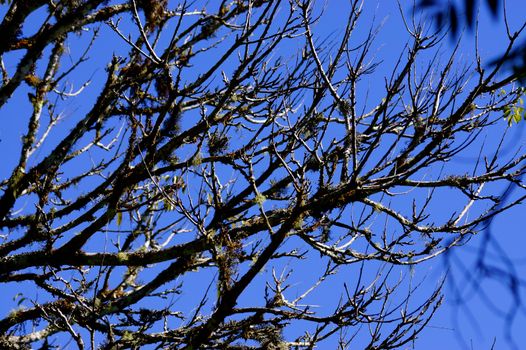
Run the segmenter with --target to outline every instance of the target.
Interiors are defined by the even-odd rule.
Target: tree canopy
[[[478,13],[480,13],[480,5],[478,0],[464,0],[462,6],[456,2],[437,0],[420,0],[417,4],[418,9],[428,12],[433,15],[436,24],[439,28],[443,27],[448,29],[451,35],[456,36],[460,31],[464,25],[471,30],[478,26]],[[505,52],[503,56],[494,57],[492,64],[503,64],[513,71],[516,77],[524,86],[524,80],[526,76],[526,43],[524,40],[510,52]],[[508,26],[507,20],[509,15],[506,12],[505,2],[498,0],[486,0],[482,1],[495,21],[502,21],[507,28]],[[504,12],[502,17],[499,15]],[[513,32],[508,28],[511,34]]]
[[[450,52],[440,50],[444,35],[417,17],[404,19],[407,43],[385,63],[378,50],[381,27],[363,15],[365,3],[354,0],[344,7],[337,35],[321,36],[318,25],[327,15],[319,2],[307,0],[155,1],[39,0],[3,2],[0,101],[5,159],[0,172],[0,289],[20,288],[19,307],[0,317],[0,347],[8,349],[51,348],[73,342],[80,349],[162,348],[185,349],[308,349],[333,343],[341,348],[388,349],[414,342],[442,302],[441,279],[422,298],[414,298],[419,285],[411,279],[412,266],[432,260],[451,249],[457,249],[478,232],[487,220],[520,203],[526,196],[522,179],[525,155],[518,142],[512,143],[513,152],[503,152],[509,126],[521,118],[524,89],[516,84],[516,76],[502,73],[503,61],[487,68],[476,50],[471,66],[457,62],[459,45]],[[520,190],[503,203],[501,191],[512,183]],[[513,52],[520,32],[508,36],[507,53]],[[318,291],[329,287],[332,298]]]

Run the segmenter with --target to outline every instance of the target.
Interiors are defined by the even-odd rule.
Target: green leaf
[[[521,121],[522,117],[520,112],[519,109],[517,109],[513,112],[515,112],[513,118],[515,123],[517,123]]]
[[[173,211],[175,208],[172,201],[168,198],[165,198],[163,199],[164,209],[168,211]]]
[[[509,126],[510,126],[515,123],[519,123],[521,120],[526,119],[525,111],[524,107],[523,107],[519,105],[514,105],[516,106],[505,106],[503,109],[503,116],[507,121]],[[522,104],[522,99],[520,99],[518,103]]]
[[[122,220],[122,212],[118,211],[120,212],[117,212],[116,219],[117,226],[121,226]]]
[[[17,301],[17,306],[21,307],[20,306],[24,303],[23,302],[27,300],[27,298],[22,295],[24,294],[20,293],[18,293],[13,297],[13,301]]]

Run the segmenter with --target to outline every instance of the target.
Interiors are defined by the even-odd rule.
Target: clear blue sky
[[[428,283],[443,274],[446,267],[450,273],[444,289],[445,303],[415,345],[415,349],[490,349],[495,340],[495,349],[526,349],[526,311],[524,304],[526,293],[524,282],[526,278],[526,252],[523,248],[525,240],[524,205],[514,208],[493,221],[489,230],[483,231],[465,246],[452,251],[448,259],[441,258],[427,265],[417,267],[416,276],[425,276]],[[503,52],[506,42],[505,28],[501,10],[498,21],[491,17],[483,1],[479,17],[479,45],[481,56],[489,62]],[[383,44],[381,57],[389,56],[389,52],[397,52],[403,35],[398,8],[394,1],[380,1],[377,9],[379,18],[388,18],[378,41]],[[522,0],[507,1],[507,14],[511,29],[518,29],[526,19],[526,5]],[[462,43],[458,56],[466,55],[458,60],[472,63],[475,36],[473,32],[466,30],[461,33]],[[514,274],[523,281],[523,285],[517,289],[515,295],[510,291],[508,278],[502,271],[510,271],[509,262],[513,262]],[[525,143],[522,125],[516,125],[510,142]],[[481,271],[480,251],[489,240],[483,261],[488,271]],[[453,39],[444,42],[449,50],[455,43]],[[470,277],[476,278],[481,284],[474,284]],[[443,198],[444,205],[448,206],[448,198]],[[522,301],[522,305],[517,305],[517,297]],[[456,299],[460,290],[461,301]]]

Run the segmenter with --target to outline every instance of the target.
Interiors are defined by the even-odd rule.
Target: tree
[[[472,300],[475,296],[480,296],[487,308],[497,318],[505,321],[504,334],[510,348],[518,348],[513,331],[517,317],[521,312],[521,296],[525,284],[519,269],[520,260],[505,248],[507,243],[503,236],[510,237],[509,229],[495,223],[495,216],[487,220],[481,227],[477,241],[470,248],[477,251],[477,257],[465,263],[465,257],[459,256],[464,251],[458,251],[444,255],[444,268],[455,273],[448,274],[448,296],[457,304],[455,308],[463,314],[471,314]],[[434,20],[436,27],[446,29],[451,39],[457,38],[460,32],[475,39],[479,36],[479,29],[489,25],[478,16],[487,12],[491,15],[490,27],[505,30],[508,36],[518,35],[522,30],[513,30],[514,24],[519,27],[524,25],[523,17],[514,8],[522,10],[523,3],[519,2],[494,0],[485,0],[481,1],[471,0],[457,1],[423,0],[416,3],[417,9]],[[485,66],[491,68],[500,64],[508,76],[509,81],[516,80],[524,87],[526,72],[526,42],[522,39],[512,50],[497,49]],[[498,298],[486,295],[484,284],[489,280],[492,284],[500,285],[501,291]],[[513,195],[518,186],[514,183],[509,183],[499,196],[502,203],[506,203],[506,198]],[[509,120],[519,121],[524,119],[524,109],[520,107],[507,109],[505,113],[513,112],[514,117],[508,116]],[[508,307],[493,300],[514,300]],[[523,128],[519,128],[515,138],[522,138]],[[466,290],[476,291],[466,294]],[[474,309],[481,308],[479,303]]]
[[[477,18],[476,14],[479,10],[479,2],[475,0],[464,0],[462,8],[458,3],[454,2],[437,0],[420,0],[417,5],[418,8],[426,11],[432,14],[438,27],[447,26],[453,36],[458,35],[460,24],[465,23],[469,29],[473,29]],[[495,57],[492,64],[504,64],[513,71],[514,79],[519,79],[523,85],[526,74],[526,43],[522,42],[521,44],[516,46],[513,51],[507,51],[499,57]],[[484,0],[492,16],[496,18],[500,11],[504,8],[504,21],[509,35],[514,35],[513,31],[508,26],[508,20],[505,8],[505,3],[499,0]]]
[[[216,3],[152,1],[39,1],[11,3],[0,25],[3,82],[0,91],[0,106],[4,119],[16,104],[15,123],[24,122],[23,137],[16,144],[16,158],[3,166],[0,202],[0,280],[3,289],[17,284],[38,292],[38,298],[24,289],[20,306],[0,319],[2,348],[51,347],[73,341],[77,346],[106,349],[151,347],[191,349],[309,348],[334,340],[342,348],[359,346],[368,349],[396,348],[415,340],[441,303],[440,280],[422,303],[414,300],[416,289],[411,280],[411,266],[431,260],[475,235],[484,221],[521,202],[524,191],[503,205],[498,194],[509,183],[521,184],[525,155],[519,151],[510,156],[500,154],[508,126],[520,113],[523,89],[499,74],[501,63],[485,70],[477,55],[473,69],[458,66],[455,50],[444,60],[437,48],[442,37],[415,19],[407,22],[408,42],[379,91],[367,91],[364,81],[375,78],[380,62],[374,55],[376,28],[360,32],[361,1],[350,1],[341,37],[326,40],[316,35],[315,25],[324,13],[314,1],[231,0]],[[109,53],[96,45],[105,38],[113,43],[102,82],[90,81],[87,66],[103,60]],[[337,278],[343,281],[333,290],[334,300],[316,299],[316,291]],[[291,282],[299,268],[318,275],[300,277],[313,285],[298,290]],[[472,154],[477,149],[478,161],[460,165],[454,161]],[[518,36],[510,36],[508,51],[512,50]],[[446,208],[439,205],[446,197],[452,201]],[[35,30],[26,26],[40,18]],[[482,139],[490,132],[492,137],[485,145]]]

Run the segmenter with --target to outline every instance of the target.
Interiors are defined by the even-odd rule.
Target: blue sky
[[[432,276],[441,276],[447,267],[449,275],[444,288],[445,302],[416,344],[416,349],[490,349],[495,341],[495,349],[522,349],[526,343],[526,334],[523,330],[526,326],[526,315],[524,305],[525,291],[523,282],[514,295],[510,290],[510,284],[503,271],[509,271],[512,262],[516,277],[525,280],[526,254],[523,248],[524,236],[524,206],[520,205],[493,220],[489,228],[473,238],[463,247],[453,250],[448,257],[439,259],[426,266],[418,266],[417,274]],[[486,6],[481,6],[479,17],[478,40],[481,56],[489,62],[502,52],[505,44],[505,30],[501,11],[497,20],[490,16]],[[385,0],[378,8],[388,14],[393,29],[385,31],[381,34],[386,35],[384,52],[391,50],[398,43],[397,36],[400,32],[398,12],[394,5],[388,6]],[[524,14],[525,6],[522,1],[506,1],[507,13],[511,29],[518,29],[526,18]],[[473,59],[473,45],[476,35],[471,31],[465,30],[461,32],[462,42],[460,53],[465,56],[466,63]],[[523,126],[517,125],[511,131],[510,146],[516,142],[524,145]],[[481,270],[480,252],[488,241],[487,249],[482,262],[489,267],[486,272]],[[454,43],[451,39],[447,44],[449,50]],[[443,203],[448,206],[448,198],[442,198]],[[517,298],[521,299],[523,304],[517,304]],[[479,282],[474,284],[472,278]]]
[[[440,258],[411,269],[400,269],[407,276],[412,276],[415,282],[423,281],[418,296],[423,297],[435,287],[448,271],[451,279],[446,280],[444,291],[447,300],[415,344],[415,349],[465,349],[490,349],[496,338],[496,349],[506,349],[514,346],[508,337],[512,337],[517,349],[526,343],[526,333],[520,330],[526,328],[526,302],[518,307],[513,298],[518,297],[526,298],[524,287],[518,289],[517,295],[513,295],[503,279],[503,274],[497,270],[485,271],[489,278],[484,278],[480,284],[472,287],[467,276],[482,276],[483,272],[476,269],[481,263],[477,261],[479,249],[486,242],[491,242],[484,259],[487,265],[509,270],[510,266],[505,264],[504,254],[511,260],[518,277],[525,277],[526,254],[523,248],[523,207],[518,206],[491,222],[490,230],[483,231],[464,246],[456,249],[447,260]],[[374,50],[376,58],[381,62],[376,76],[389,74],[408,39],[401,20],[400,10],[396,1],[380,0],[374,3],[367,1],[364,14],[357,32],[358,38],[366,34],[371,25],[381,26]],[[96,98],[97,88],[105,78],[104,68],[112,54],[127,55],[128,49],[108,27],[102,27],[100,36],[90,54],[90,59],[75,76],[78,82],[92,80],[81,100],[77,99],[64,107],[64,119],[61,130],[67,131],[75,122],[74,116],[83,112]],[[503,50],[506,41],[503,22],[490,17],[487,10],[482,6],[479,19],[479,46],[482,57],[489,62]],[[325,15],[314,28],[319,39],[327,36],[335,38],[342,32],[346,7],[343,0],[327,3]],[[16,122],[3,123],[0,129],[1,149],[4,154],[15,154],[24,125]],[[14,120],[13,116],[27,113],[27,90],[20,89],[0,113],[6,119]],[[520,25],[526,18],[522,0],[507,1],[509,21],[512,28]],[[458,62],[469,64],[473,58],[474,33],[464,30]],[[296,266],[293,280],[299,292],[313,274],[313,270],[323,270],[324,266]],[[0,286],[6,302],[0,305],[0,311],[3,315],[22,299],[11,302],[13,296],[27,287],[22,285]],[[341,280],[328,281],[327,287],[316,292],[312,297],[319,301],[334,302],[334,288],[341,286]],[[364,88],[370,91],[369,99],[381,98],[382,80],[362,81]],[[4,156],[0,172],[1,179],[9,175],[16,161],[14,157]],[[514,125],[510,132],[514,137],[511,142],[523,143],[522,125]],[[86,40],[71,40],[72,61],[80,55],[76,45],[86,45]],[[24,30],[29,33],[35,29],[43,13],[36,13]],[[450,205],[450,199],[445,194],[444,198],[437,197],[437,211]],[[13,68],[19,53],[14,53],[12,57],[5,57],[7,69]],[[462,294],[461,304],[455,303],[454,287],[468,291]],[[446,53],[452,49],[455,39],[446,39],[442,44]],[[196,287],[207,285],[208,281],[200,276],[192,280]],[[60,136],[60,132],[55,134],[49,144],[41,150],[42,156]],[[353,275],[356,271],[351,266],[340,278]],[[242,295],[242,301],[251,303],[252,293]],[[510,324],[510,310],[519,310]],[[409,15],[409,5],[402,4],[404,14]],[[27,291],[27,297],[37,297],[36,291]],[[276,270],[284,270],[284,266],[276,266]],[[192,297],[187,295],[189,306]],[[498,245],[487,236],[492,237]],[[74,87],[79,88],[80,82]],[[467,157],[466,164],[471,160]]]
[[[504,271],[508,271],[520,280],[525,280],[526,254],[520,242],[524,242],[523,206],[517,206],[492,221],[488,229],[482,231],[464,246],[453,250],[447,256],[416,267],[414,272],[415,280],[422,279],[425,287],[431,289],[437,281],[448,273],[444,289],[445,302],[415,344],[415,349],[466,349],[490,349],[495,341],[495,349],[520,348],[526,343],[526,333],[522,331],[526,326],[526,309],[517,302],[526,298],[524,283],[514,293],[510,289],[510,281]],[[388,74],[408,39],[401,19],[399,5],[394,1],[379,1],[375,7],[370,1],[366,5],[360,28],[365,32],[373,17],[376,25],[381,25],[376,43],[377,58],[383,62],[379,67],[380,74]],[[459,65],[473,63],[475,41],[477,38],[480,55],[488,64],[502,53],[506,44],[506,33],[501,10],[497,18],[492,17],[483,3],[480,8],[478,26],[478,39],[473,31],[465,28],[460,31],[461,42],[457,61]],[[338,35],[338,19],[341,15],[343,8],[332,2],[326,8],[327,16],[323,18],[316,29],[319,35]],[[517,30],[526,19],[524,15],[525,5],[520,1],[507,1],[507,17],[511,30]],[[508,148],[513,148],[517,143],[524,144],[523,125],[519,124],[511,128]],[[441,43],[444,53],[450,52],[456,43],[457,38],[449,38]],[[447,194],[437,194],[438,205],[449,206],[451,199]],[[466,155],[458,163],[459,168],[476,160],[476,152],[472,156]],[[403,13],[410,18],[410,7],[402,4]],[[379,82],[367,81],[368,89]],[[487,249],[481,261],[480,251]]]

